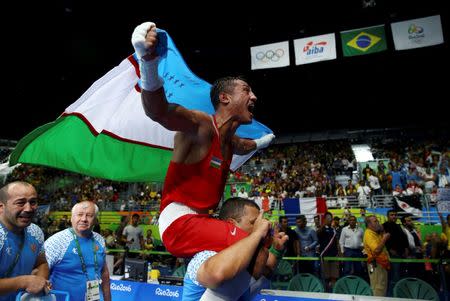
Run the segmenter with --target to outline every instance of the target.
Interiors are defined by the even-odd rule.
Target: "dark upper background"
[[[170,2],[152,7],[152,2],[119,4],[112,1],[74,1],[62,0],[57,3],[24,4],[18,1],[10,11],[13,20],[9,24],[3,46],[7,51],[6,61],[7,80],[1,107],[0,138],[19,139],[38,126],[54,120],[96,80],[134,51],[129,40],[134,27],[142,22],[150,20],[169,32],[190,68],[200,77],[210,82],[220,76],[243,74],[248,78],[258,98],[256,119],[272,128],[277,134],[336,129],[386,128],[407,126],[448,128],[449,75],[448,71],[449,13],[444,8],[444,1],[428,0],[419,1],[393,0],[375,0],[375,7],[363,8],[362,0],[330,1],[240,1],[209,2],[210,4]],[[336,60],[299,66],[295,66],[292,50],[293,39],[385,23],[389,50],[381,53],[343,59],[340,47],[339,35],[336,36],[338,56]],[[402,51],[394,51],[389,23],[414,18],[430,16],[436,14],[441,15],[445,44],[436,46]],[[290,40],[291,67],[250,71],[249,46]]]

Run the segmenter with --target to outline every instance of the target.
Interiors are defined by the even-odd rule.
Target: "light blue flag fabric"
[[[160,76],[164,79],[164,87],[168,101],[172,103],[176,103],[190,109],[202,111],[210,114],[214,114],[214,109],[210,99],[210,92],[211,84],[196,76],[188,67],[172,39],[165,30],[157,29],[159,42],[156,50],[160,57],[158,72]],[[273,132],[270,128],[253,119],[252,123],[247,125],[241,125],[237,131],[237,135],[245,138],[256,139]],[[137,63],[137,57],[135,53],[133,56]]]

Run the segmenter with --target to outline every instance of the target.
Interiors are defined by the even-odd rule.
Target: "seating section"
[[[320,279],[313,275],[308,273],[301,273],[296,275],[290,280],[287,290],[293,291],[314,292],[324,292],[324,287]]]
[[[293,277],[293,273],[292,266],[288,261],[284,260],[280,260],[275,270],[271,280],[271,289],[281,289],[286,290],[289,284],[290,279]]]
[[[342,294],[361,295],[368,296],[372,296],[373,294],[372,290],[369,284],[363,279],[357,276],[350,275],[339,279],[335,284],[333,288],[333,293]]]
[[[187,270],[186,265],[184,265],[184,264],[180,266],[173,272],[172,276],[179,277],[185,278],[184,277],[185,275]]]
[[[397,282],[393,290],[393,296],[399,298],[417,299],[428,300],[432,300],[439,301],[440,299],[438,294],[433,287],[421,279],[409,277],[410,278],[404,278]]]

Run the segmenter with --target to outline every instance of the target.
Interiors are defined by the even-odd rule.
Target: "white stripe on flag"
[[[314,223],[313,219],[317,212],[317,201],[316,197],[311,197],[313,198],[301,198],[299,199],[300,213],[306,217],[308,226],[310,226],[314,224]]]

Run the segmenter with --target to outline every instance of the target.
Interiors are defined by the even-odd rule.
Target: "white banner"
[[[395,47],[396,50],[401,50],[417,48],[441,44],[444,42],[443,36],[440,15],[434,16],[392,23],[391,26]]]
[[[282,42],[269,44],[251,47],[251,69],[254,70],[258,69],[275,68],[289,66],[290,62],[289,55],[289,45],[288,41]]]
[[[294,40],[294,45],[296,65],[300,65],[305,64],[312,63],[320,61],[331,60],[336,59],[336,47],[335,34],[333,33],[299,39]]]

